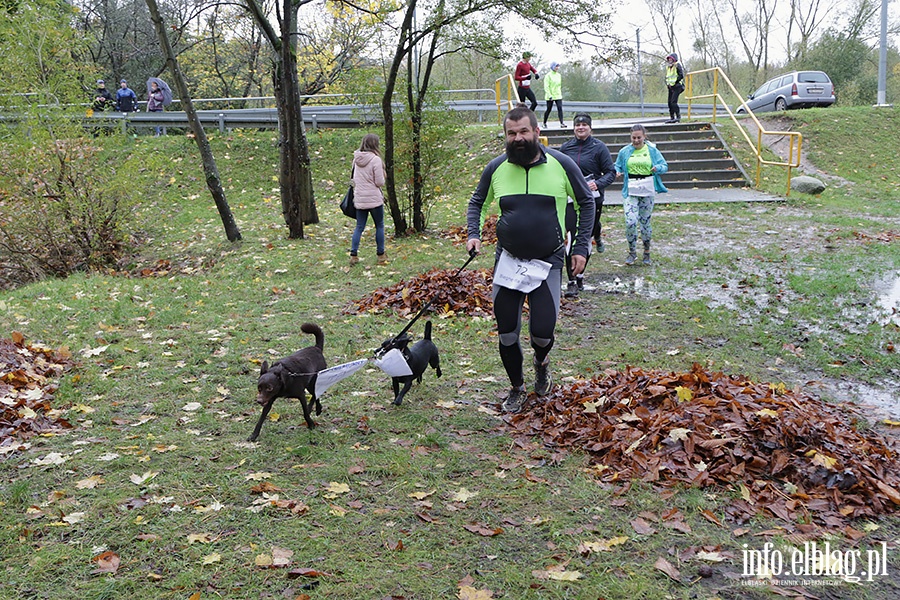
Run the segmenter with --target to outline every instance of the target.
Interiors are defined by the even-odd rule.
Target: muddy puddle
[[[896,272],[878,283],[875,287],[878,294],[876,306],[882,313],[881,322],[885,325],[892,324],[900,326],[900,272]]]
[[[769,320],[789,317],[791,302],[799,299],[783,281],[784,277],[777,265],[748,259],[738,261],[736,272],[724,274],[713,268],[697,270],[689,273],[667,274],[658,264],[651,267],[626,267],[609,258],[603,266],[599,261],[594,262],[585,279],[585,291],[597,294],[633,294],[656,300],[703,301],[710,308],[721,308],[738,314],[737,323],[744,324],[752,322],[764,312]],[[873,322],[883,326],[900,326],[900,271],[887,273],[878,280],[860,283],[864,298],[846,299],[841,308],[841,324],[797,321],[805,336],[825,337],[839,343],[845,336],[863,333]],[[874,385],[858,381],[797,373],[795,381],[805,381],[802,386],[807,393],[826,400],[856,404],[873,421],[900,421],[900,378]]]
[[[881,387],[861,382],[822,377],[806,382],[802,389],[808,393],[826,399],[836,399],[842,402],[849,402],[857,405],[868,418],[880,421],[886,420],[900,422],[900,382],[886,382]]]

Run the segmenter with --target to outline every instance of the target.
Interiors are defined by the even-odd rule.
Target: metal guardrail
[[[756,188],[760,183],[762,165],[782,166],[787,168],[787,185],[786,196],[790,196],[792,169],[799,167],[800,163],[802,143],[802,133],[790,131],[773,131],[765,130],[753,112],[747,105],[743,97],[736,89],[725,73],[718,66],[707,69],[689,72],[686,76],[686,99],[688,103],[688,118],[691,118],[692,104],[695,99],[712,98],[712,122],[716,123],[717,111],[717,103],[721,102],[722,106],[735,124],[750,148],[754,150],[757,162],[756,175]],[[719,81],[720,77],[740,102],[740,107],[746,111],[757,127],[757,140],[755,146],[744,127],[719,93]],[[789,140],[788,161],[770,161],[762,158],[762,140],[764,135],[787,136]],[[694,94],[695,77],[707,73],[713,73],[712,92],[708,94]]]
[[[381,106],[372,104],[352,104],[348,105],[323,105],[305,106],[302,113],[305,124],[314,130],[320,127],[335,128],[351,128],[382,122]],[[183,111],[166,111],[162,112],[135,112],[129,113],[95,112],[85,117],[87,127],[115,127],[126,133],[128,128],[189,127],[186,115]],[[246,108],[248,109],[197,110],[198,117],[205,128],[216,128],[222,132],[237,128],[278,129],[278,116],[276,108]],[[648,111],[666,115],[668,108],[666,103],[650,104],[632,103],[571,101],[566,103],[566,110],[574,112],[625,114]],[[450,109],[463,112],[476,112],[478,121],[483,121],[483,116],[491,111],[497,110],[499,120],[506,111],[492,99],[480,100],[449,100],[444,103]],[[698,113],[711,113],[714,105],[694,105],[693,110]],[[394,109],[400,113],[405,109],[401,104],[397,104]]]

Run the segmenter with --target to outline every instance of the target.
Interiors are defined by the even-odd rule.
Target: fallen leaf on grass
[[[655,568],[661,571],[676,582],[680,582],[681,575],[677,568],[676,568],[664,558],[659,557],[654,564]]]
[[[213,503],[208,506],[199,505],[194,508],[193,512],[196,514],[201,514],[209,512],[217,512],[225,508],[225,505],[218,501],[214,501]]]
[[[397,552],[401,551],[405,548],[402,540],[385,540],[385,547],[389,550]]]
[[[265,481],[251,488],[251,493],[259,494],[268,493],[275,493],[283,490],[267,481]]]
[[[582,577],[582,573],[578,571],[567,571],[563,565],[556,565],[547,568],[546,570],[533,570],[532,575],[538,579],[545,580],[570,581],[576,581]]]
[[[187,534],[187,541],[189,545],[197,542],[206,544],[211,542],[211,538],[210,534],[206,533],[201,533],[197,534]]]
[[[578,547],[579,554],[586,555],[591,553],[611,551],[614,546],[623,544],[630,539],[626,536],[619,536],[606,540],[602,540],[594,542],[582,542]]]
[[[203,557],[201,564],[203,565],[207,565],[219,562],[221,562],[221,553],[215,552]]]
[[[461,586],[457,596],[458,600],[490,600],[494,598],[492,590],[478,590],[471,586]]]
[[[341,494],[345,494],[350,492],[350,488],[348,484],[335,482],[330,482],[326,488],[326,493],[323,497],[331,499],[335,498]]]
[[[120,557],[115,553],[111,551],[106,551],[92,558],[91,561],[97,563],[98,568],[91,573],[95,574],[110,573],[115,574],[119,568],[120,562]]]
[[[437,490],[429,490],[431,491],[415,492],[408,494],[408,497],[414,498],[418,500],[423,500],[434,494]]]
[[[331,574],[320,570],[309,568],[295,568],[287,572],[288,579],[295,579],[301,577],[307,577],[311,578],[332,576]]]
[[[436,524],[440,524],[439,520],[425,512],[416,512],[415,515],[421,520],[428,523]]]
[[[451,496],[450,501],[453,502],[460,502],[465,503],[470,499],[478,495],[478,492],[471,492],[465,488],[461,488]]]
[[[704,509],[699,512],[704,517],[709,521],[715,524],[720,527],[724,527],[722,523],[709,509]]]
[[[55,452],[50,453],[43,458],[33,460],[34,464],[41,466],[56,465],[62,464],[68,460],[70,456]]]
[[[651,535],[656,533],[656,530],[651,527],[643,518],[638,517],[630,522],[630,523],[635,532],[641,535]]]
[[[695,556],[696,560],[701,560],[709,562],[721,562],[728,558],[721,553],[716,551],[711,552],[707,551],[698,551]]]
[[[76,489],[92,489],[101,484],[105,483],[105,480],[99,475],[95,475],[79,481],[75,485]]]
[[[463,526],[467,531],[486,537],[492,537],[498,535],[504,531],[503,529],[499,527],[493,528],[478,522],[475,523],[467,524]]]
[[[272,558],[272,566],[276,568],[280,568],[288,566],[292,561],[293,551],[288,549],[277,547],[273,547]]]
[[[147,471],[142,475],[133,474],[128,478],[131,482],[137,485],[140,485],[151,479],[155,478],[158,474],[158,472]]]
[[[255,557],[254,563],[257,567],[268,568],[272,566],[273,562],[271,555],[265,554],[260,554]]]
[[[74,512],[68,514],[61,519],[62,521],[71,525],[76,524],[83,521],[86,515],[84,512]]]

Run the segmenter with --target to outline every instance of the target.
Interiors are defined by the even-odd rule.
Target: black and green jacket
[[[595,202],[580,169],[571,158],[555,150],[541,146],[541,159],[527,167],[511,164],[505,154],[494,159],[487,165],[469,202],[467,213],[467,230],[469,239],[479,239],[485,218],[491,211],[492,204],[497,201],[500,210],[497,227],[498,245],[514,256],[523,259],[543,259],[559,267],[564,257],[564,238],[566,205],[569,197],[574,198],[579,217],[578,230],[571,255],[588,256],[595,213]]]

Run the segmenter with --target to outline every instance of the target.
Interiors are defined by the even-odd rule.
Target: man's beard
[[[506,147],[506,152],[509,162],[521,166],[528,166],[533,163],[538,156],[540,151],[540,144],[536,137],[529,140],[523,140],[507,142]]]

